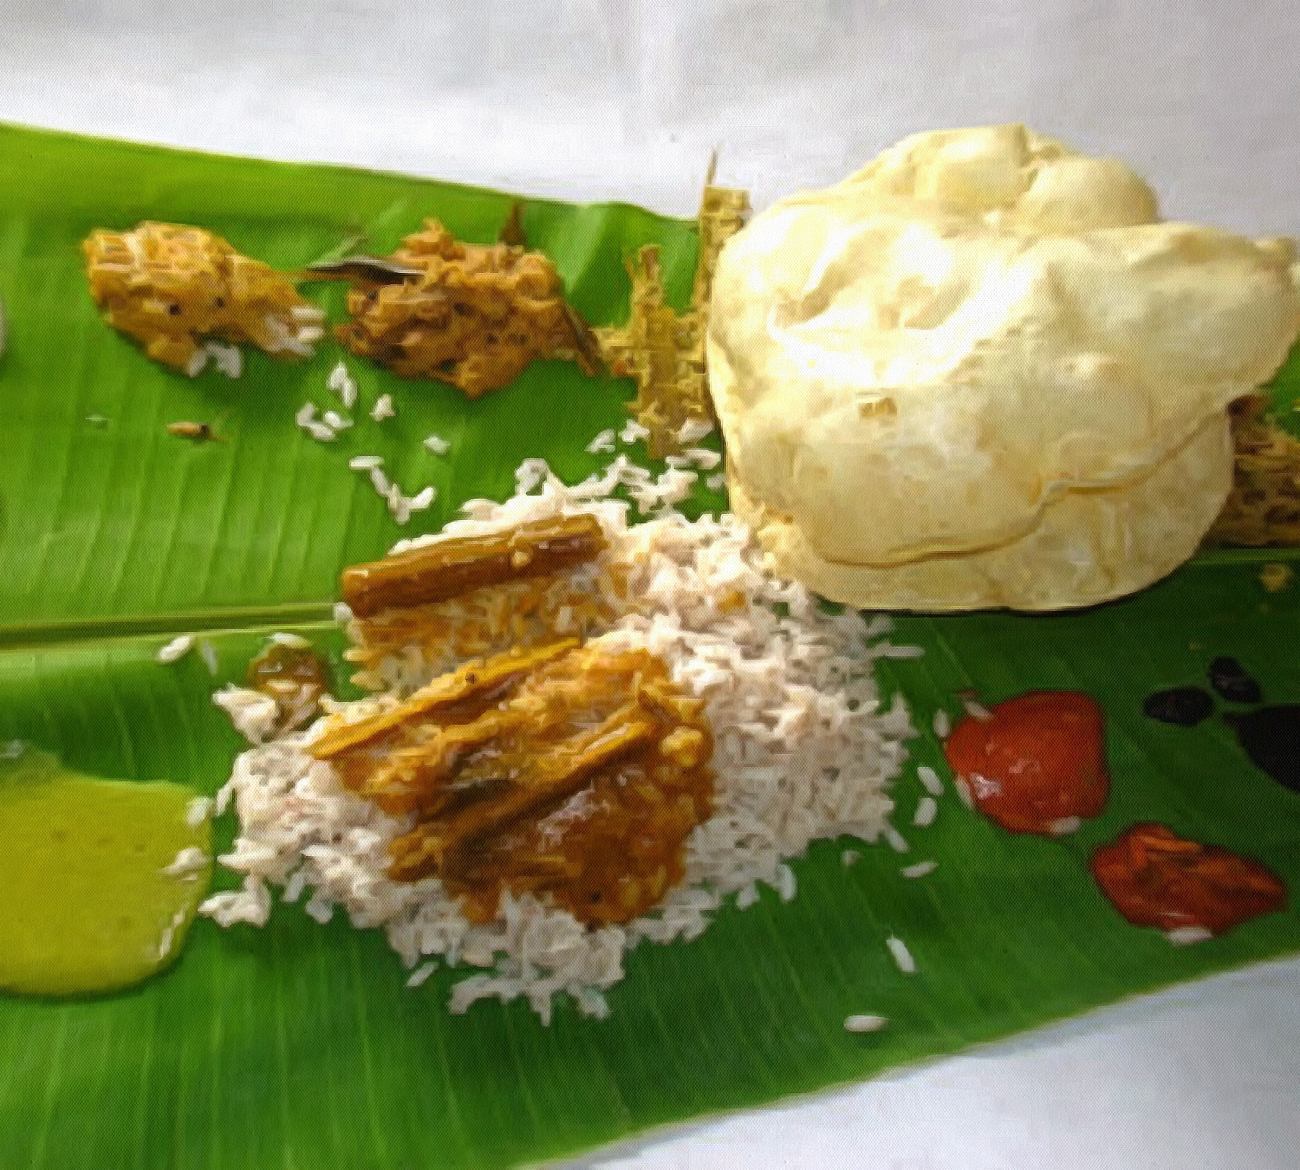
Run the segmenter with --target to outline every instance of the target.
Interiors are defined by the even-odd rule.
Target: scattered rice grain
[[[183,634],[175,637],[162,646],[157,652],[156,659],[159,663],[168,664],[174,663],[193,649],[195,642],[194,636],[187,634]]]
[[[611,428],[599,432],[585,447],[586,452],[590,454],[611,453],[615,450],[615,431]]]
[[[892,824],[886,824],[883,831],[885,839],[891,848],[898,853],[904,853],[908,852],[910,847],[907,841]]]
[[[688,419],[679,429],[677,433],[677,440],[683,446],[697,443],[712,432],[714,428],[713,423],[706,419]]]
[[[903,867],[900,871],[901,875],[908,879],[914,879],[926,876],[937,869],[937,862],[933,860],[926,860]]]
[[[917,766],[917,778],[930,796],[938,797],[944,794],[944,786],[942,780],[934,768],[925,764]]]
[[[415,988],[420,986],[429,979],[436,970],[439,964],[435,961],[426,961],[414,969],[406,980],[406,987]]]
[[[843,1023],[844,1028],[847,1032],[857,1034],[865,1034],[879,1032],[887,1025],[888,1021],[887,1017],[875,1014],[854,1014],[846,1017]]]
[[[1189,945],[1205,941],[1213,937],[1213,932],[1202,926],[1191,925],[1174,928],[1165,932],[1166,937],[1172,945],[1181,946]]]
[[[916,973],[917,968],[915,960],[907,945],[896,936],[892,935],[886,939],[886,944],[894,961],[901,972],[908,975]]]

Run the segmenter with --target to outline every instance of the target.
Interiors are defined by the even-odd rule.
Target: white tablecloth
[[[723,4],[581,0],[398,3],[394,0],[172,0],[5,0],[0,5],[0,119],[273,157],[343,161],[579,199],[623,198],[676,214],[692,211],[710,148],[721,148],[720,180],[750,187],[759,205],[790,189],[836,179],[902,134],[928,127],[1019,119],[1086,149],[1124,156],[1156,184],[1169,217],[1201,219],[1257,234],[1300,233],[1300,11],[1293,0],[939,2],[935,0],[728,0]],[[686,1127],[593,1158],[590,1164],[628,1168],[887,1167],[897,1170],[980,1170],[984,1168],[1285,1170],[1300,1162],[1300,961],[1272,964],[1148,997],[957,1058],[792,1104]]]

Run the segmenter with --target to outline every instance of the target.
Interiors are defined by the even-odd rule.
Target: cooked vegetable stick
[[[480,536],[445,539],[373,562],[346,568],[341,579],[343,598],[357,617],[366,618],[388,608],[409,607],[447,599],[481,587],[554,572],[595,558],[607,545],[598,520],[588,513],[529,522],[504,532]]]
[[[307,746],[307,751],[317,759],[326,760],[361,747],[422,717],[444,715],[453,705],[479,698],[486,699],[521,679],[527,673],[570,652],[579,645],[578,640],[571,638],[525,650],[512,650],[485,660],[472,660],[451,673],[437,677],[396,707],[359,721],[333,724],[315,741]]]
[[[636,704],[628,704],[609,717],[596,729],[570,738],[553,756],[540,762],[535,773],[517,782],[501,799],[474,802],[441,821],[423,824],[393,841],[390,874],[400,880],[411,880],[445,871],[452,856],[467,844],[493,835],[536,809],[555,802],[581,789],[595,772],[654,742],[658,729],[656,722],[639,714]]]

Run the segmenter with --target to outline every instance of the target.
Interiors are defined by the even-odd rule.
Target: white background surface
[[[1256,234],[1300,233],[1300,10],[1294,0],[938,2],[934,0],[729,0],[725,3],[483,0],[479,4],[382,0],[172,0],[0,0],[0,119],[264,156],[350,162],[578,199],[622,198],[674,213],[691,213],[710,147],[722,148],[720,180],[749,187],[759,205],[790,189],[833,181],[906,132],[943,125],[1021,120],[1087,150],[1122,155],[1155,183],[1169,217],[1200,219]],[[950,1060],[786,1106],[692,1126],[584,1161],[621,1170],[878,1166],[901,1170],[1291,1169],[1300,1159],[1300,960],[1188,985]]]

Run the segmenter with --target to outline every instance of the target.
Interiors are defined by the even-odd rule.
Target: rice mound
[[[599,517],[610,546],[597,565],[597,587],[620,599],[621,611],[595,640],[611,648],[644,647],[665,659],[678,685],[702,698],[715,732],[716,808],[687,841],[686,878],[653,912],[624,925],[589,929],[567,912],[525,896],[504,895],[496,921],[471,924],[437,878],[398,883],[386,875],[388,842],[409,826],[344,788],[332,768],[302,750],[325,723],[260,744],[238,756],[218,807],[234,802],[240,833],[220,863],[243,876],[243,888],[210,896],[201,909],[221,924],[267,922],[274,888],[287,903],[309,893],[304,909],[322,923],[341,908],[357,928],[381,927],[418,985],[437,962],[477,970],[451,985],[450,1010],[461,1013],[479,999],[524,997],[546,1022],[557,993],[571,996],[582,1013],[601,1017],[609,1011],[602,992],[622,979],[626,953],[643,940],[662,943],[698,937],[728,895],[743,907],[756,901],[758,883],[769,884],[788,901],[795,893],[795,875],[786,864],[815,840],[850,833],[870,842],[892,833],[887,785],[900,773],[913,727],[901,698],[883,709],[871,669],[876,658],[918,653],[886,642],[889,619],[826,611],[804,587],[773,578],[749,530],[732,514],[689,520],[671,508],[690,488],[686,481],[657,479],[620,456],[603,474],[568,488],[541,461],[529,460],[517,474],[517,494],[503,503],[472,501],[441,535],[471,535],[557,514],[584,511]],[[386,679],[397,693],[416,687],[442,667],[416,655],[394,660]],[[392,692],[348,703],[327,702],[328,712],[355,719],[396,701]],[[652,517],[629,524],[629,505],[611,495],[621,488]],[[246,693],[228,688],[217,698],[234,715]],[[626,576],[624,587],[613,589],[611,569]],[[400,543],[399,549],[439,538]]]

